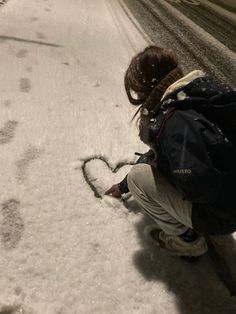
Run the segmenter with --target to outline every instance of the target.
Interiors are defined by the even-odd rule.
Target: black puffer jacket
[[[227,234],[236,231],[236,204],[234,196],[236,193],[236,150],[230,137],[230,129],[226,130],[228,134],[223,133],[216,122],[217,117],[213,117],[213,122],[208,120],[213,116],[212,112],[209,108],[221,99],[230,99],[231,103],[236,100],[235,94],[229,86],[222,84],[207,77],[201,77],[194,80],[182,88],[176,90],[171,94],[160,104],[158,104],[156,113],[154,109],[153,117],[150,121],[150,139],[156,146],[158,158],[157,163],[157,167],[180,192],[184,198],[192,202],[192,220],[194,229],[200,232],[208,234]],[[125,180],[120,186],[125,190]],[[164,114],[160,112],[160,108],[164,109]],[[159,119],[157,126],[155,129],[155,122]]]

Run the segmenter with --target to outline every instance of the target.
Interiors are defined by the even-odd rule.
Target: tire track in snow
[[[179,56],[181,60],[184,60],[184,68],[186,72],[197,68],[201,68],[210,75],[234,86],[236,79],[236,64],[235,66],[236,55],[226,47],[197,25],[183,15],[170,4],[165,1],[161,0],[156,1],[152,0],[142,0],[138,1],[132,0],[123,0],[128,6],[137,20],[144,30],[156,45],[163,46],[173,49]]]
[[[233,13],[228,12],[220,7],[210,3],[205,0],[199,2],[200,4],[199,6],[187,5],[181,2],[179,3],[174,3],[170,2],[172,6],[182,13],[191,20],[198,25],[203,28],[203,29],[225,45],[230,49],[235,52],[236,50],[235,36],[236,22],[236,17]]]

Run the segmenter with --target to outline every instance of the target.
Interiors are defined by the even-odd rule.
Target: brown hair
[[[183,73],[179,65],[178,59],[174,53],[171,50],[162,48],[155,46],[149,46],[133,58],[125,74],[125,78],[124,80],[126,92],[129,100],[133,105],[142,105],[135,114],[133,120],[139,111],[145,108],[150,112],[160,101],[168,87],[183,76]],[[135,92],[137,96],[135,99],[131,93]]]

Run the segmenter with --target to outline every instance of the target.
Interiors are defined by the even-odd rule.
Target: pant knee
[[[143,190],[145,186],[145,179],[146,177],[151,175],[151,166],[147,164],[137,164],[135,165],[134,165],[128,175],[127,181],[130,192],[132,193],[132,190],[136,187]]]

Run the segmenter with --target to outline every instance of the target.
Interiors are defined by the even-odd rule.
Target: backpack
[[[227,93],[214,96],[209,98],[199,97],[195,97],[181,101],[176,101],[173,108],[183,110],[187,108],[192,109],[201,114],[207,119],[211,122],[218,126],[232,144],[236,149],[236,91],[232,91]]]
[[[205,152],[206,159],[202,165],[197,162],[200,152],[196,151],[194,159],[186,160],[188,164],[184,164],[179,171],[183,171],[190,162],[192,169],[191,176],[186,173],[181,174],[171,172],[174,183],[186,199],[199,203],[213,204],[217,198],[225,182],[234,182],[236,178],[236,91],[215,95],[212,97],[190,97],[183,100],[168,99],[161,104],[156,111],[152,112],[153,116],[150,120],[149,129],[149,138],[150,142],[161,139],[162,143],[166,138],[161,136],[165,127],[166,122],[171,119],[173,114],[176,110],[182,111],[187,123],[195,129],[202,129],[201,143],[201,147]],[[160,169],[168,175],[169,171],[175,169],[181,154],[181,148],[177,142],[172,145],[178,145],[172,148],[175,155],[171,157],[171,163],[165,168],[164,163],[160,164]],[[193,148],[189,147],[190,152]],[[179,178],[183,179],[182,183]]]

